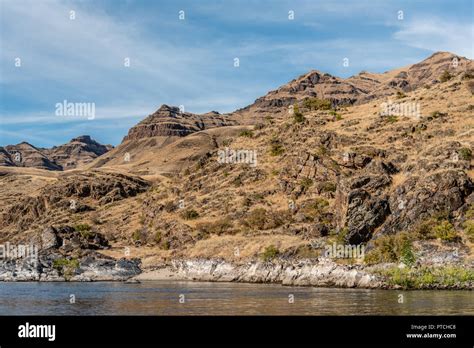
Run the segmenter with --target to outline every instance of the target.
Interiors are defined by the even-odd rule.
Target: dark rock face
[[[43,245],[43,249],[58,249],[65,252],[69,252],[80,249],[90,250],[105,249],[109,247],[109,243],[108,242],[101,233],[94,231],[83,231],[85,232],[76,231],[73,227],[69,226],[54,227],[50,226],[43,231],[41,235],[41,240]]]
[[[347,230],[345,237],[350,244],[359,244],[370,240],[375,229],[381,225],[390,213],[390,209],[387,197],[384,193],[384,188],[390,185],[391,181],[390,177],[386,175],[363,175],[357,177],[341,180],[336,193],[336,211],[339,215],[339,225],[342,229],[344,226]]]
[[[381,229],[381,233],[394,233],[408,229],[413,226],[418,222],[422,221],[438,213],[451,213],[457,210],[463,206],[467,198],[474,191],[474,185],[472,181],[465,172],[456,170],[448,170],[446,171],[438,172],[422,177],[411,177],[404,183],[397,188],[389,200],[390,210],[392,213],[390,217]]]
[[[438,213],[450,214],[463,207],[474,188],[474,184],[465,172],[458,170],[449,170],[429,174],[425,177],[414,176],[409,178],[390,193],[386,191],[391,183],[390,175],[381,175],[361,176],[340,181],[336,195],[336,210],[340,228],[347,227],[346,240],[352,244],[365,243],[371,239],[375,229],[379,229],[379,234],[392,234],[403,231],[408,231],[418,223]],[[391,172],[390,168],[386,171]]]
[[[127,136],[124,137],[123,141],[159,136],[172,136],[183,137],[192,133],[215,127],[235,125],[238,124],[226,117],[215,112],[211,112],[204,114],[195,114],[187,112],[181,112],[179,108],[166,105],[162,105],[158,110],[130,129]]]

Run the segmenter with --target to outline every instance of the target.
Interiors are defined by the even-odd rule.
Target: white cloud
[[[437,17],[432,17],[413,20],[404,25],[401,29],[394,33],[394,38],[410,46],[418,48],[427,49],[433,51],[448,51],[452,53],[461,55],[472,59],[474,56],[473,44],[474,40],[474,25],[472,22],[468,23],[461,23],[449,22]]]

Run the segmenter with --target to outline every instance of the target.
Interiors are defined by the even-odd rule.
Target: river
[[[0,282],[0,315],[372,315],[474,315],[474,291],[458,291],[426,290],[410,291],[296,287],[292,287],[270,284],[217,283],[178,281],[148,281],[137,284],[129,284],[118,282]]]

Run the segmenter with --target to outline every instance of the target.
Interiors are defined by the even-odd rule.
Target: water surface
[[[474,315],[474,293],[470,291],[443,291],[439,290],[407,291],[295,287],[267,284],[215,283],[176,281],[150,281],[139,284],[128,284],[117,282],[71,283],[57,282],[0,282],[0,315],[371,315]],[[70,303],[71,295],[75,295],[75,303]]]

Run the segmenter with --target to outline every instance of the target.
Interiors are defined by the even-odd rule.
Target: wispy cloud
[[[35,134],[40,134],[55,141],[66,142],[71,134],[95,133],[113,143],[119,142],[130,126],[156,109],[160,104],[183,105],[187,111],[196,112],[218,111],[229,112],[249,104],[260,96],[310,69],[317,69],[344,77],[357,73],[361,70],[382,71],[415,62],[426,57],[430,51],[447,50],[472,57],[472,23],[466,24],[466,17],[452,17],[455,9],[425,1],[353,1],[273,0],[255,1],[210,0],[204,1],[182,0],[178,5],[172,0],[153,2],[146,0],[106,0],[99,2],[67,0],[0,0],[0,86],[0,145],[20,141]],[[96,104],[96,117],[93,121],[54,116],[55,104],[66,99],[71,102],[87,102]],[[406,20],[398,22],[395,17],[399,8],[406,10]],[[186,20],[180,21],[177,14],[181,8],[186,11]],[[22,61],[22,68],[15,68],[14,61],[18,56]],[[341,60],[346,57],[350,59],[350,67],[344,68]],[[295,20],[289,21],[288,10],[295,10]],[[240,68],[234,68],[233,60],[237,56],[240,60]],[[124,67],[125,57],[130,57],[131,67]],[[453,12],[441,21],[438,17],[446,12]],[[75,11],[75,20],[70,19],[70,10]]]
[[[394,38],[410,46],[435,51],[447,51],[462,55],[472,59],[474,56],[474,50],[473,46],[474,38],[474,26],[472,19],[468,22],[452,22],[440,17],[433,17],[429,18],[416,18],[402,26],[401,29],[394,33]]]

